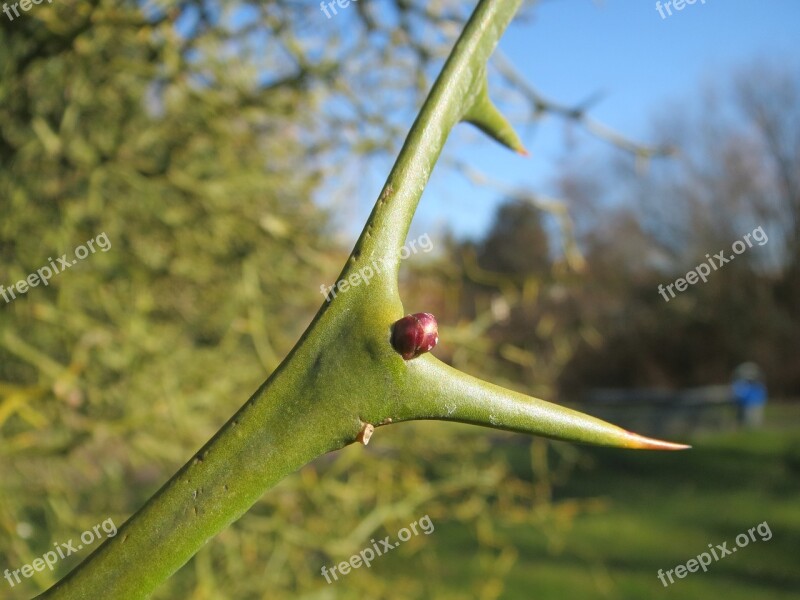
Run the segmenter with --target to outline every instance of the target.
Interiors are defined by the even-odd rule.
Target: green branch
[[[219,432],[110,538],[60,583],[39,597],[53,600],[111,598],[122,600],[148,597],[157,586],[188,561],[208,540],[248,510],[269,487],[318,456],[359,440],[365,443],[374,427],[402,420],[444,419],[594,444],[646,448],[676,448],[681,446],[646,439],[580,413],[479,381],[445,365],[429,355],[405,361],[390,343],[392,326],[404,313],[397,286],[400,253],[419,199],[452,128],[460,121],[471,121],[499,141],[520,152],[522,147],[509,125],[489,101],[485,73],[487,60],[522,0],[481,0],[452,52],[414,124],[365,227],[340,276],[353,287],[331,294],[289,355],[261,387]],[[359,285],[377,262],[387,267],[372,275],[371,285]]]

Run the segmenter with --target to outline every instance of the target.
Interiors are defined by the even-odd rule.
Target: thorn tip
[[[691,445],[670,442],[646,437],[636,433],[628,431],[626,431],[626,435],[630,443],[629,447],[637,449],[662,450],[681,450],[690,449]]]

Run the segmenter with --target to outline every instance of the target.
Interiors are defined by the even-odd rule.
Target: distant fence
[[[736,409],[730,385],[717,385],[680,390],[634,389],[596,389],[589,392],[580,408],[591,414],[637,432],[652,435],[686,434],[695,432],[732,429],[736,427]]]

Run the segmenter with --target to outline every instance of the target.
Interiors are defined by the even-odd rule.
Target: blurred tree
[[[4,168],[0,173],[0,250],[3,284],[10,285],[56,257],[105,232],[112,250],[95,254],[0,309],[0,425],[2,433],[2,552],[5,565],[27,564],[55,539],[67,539],[111,515],[120,524],[186,455],[219,426],[250,388],[277,364],[318,301],[309,282],[319,279],[326,238],[326,217],[310,202],[316,179],[313,168],[300,169],[307,151],[299,132],[315,102],[291,81],[261,87],[254,66],[211,59],[225,41],[225,32],[205,25],[179,36],[175,23],[196,7],[191,2],[145,16],[137,3],[98,2],[43,5],[0,27],[0,151]],[[45,572],[34,583],[40,589],[53,582],[58,573]],[[75,564],[65,560],[60,572]]]
[[[557,378],[581,338],[592,335],[576,317],[569,289],[582,284],[577,268],[572,268],[570,258],[580,257],[569,240],[571,222],[555,201],[546,202],[521,192],[499,205],[492,225],[483,239],[459,241],[451,236],[445,239],[444,261],[424,267],[412,292],[444,288],[436,294],[441,300],[435,307],[440,318],[441,341],[438,351],[458,367],[481,376],[490,376],[506,385],[519,388],[539,397],[554,397]],[[565,242],[563,255],[551,250],[547,224]]]
[[[506,202],[499,207],[493,224],[481,246],[478,256],[479,267],[517,278],[523,278],[528,275],[541,275],[547,272],[551,264],[548,237],[541,221],[541,212],[530,203],[519,200]]]
[[[566,169],[558,181],[561,194],[569,200],[578,219],[577,232],[589,265],[587,287],[579,292],[580,312],[601,331],[603,342],[600,346],[584,343],[561,378],[561,390],[572,398],[591,386],[688,386],[727,382],[735,365],[750,359],[764,366],[771,389],[780,394],[797,394],[800,389],[800,366],[794,350],[800,329],[800,273],[797,269],[800,154],[800,80],[793,71],[775,65],[759,63],[745,68],[725,80],[706,87],[696,103],[682,102],[676,110],[658,112],[669,117],[654,121],[660,142],[680,149],[677,159],[653,162],[645,174],[634,168],[628,159],[609,155],[592,168],[583,159],[577,168]],[[667,303],[657,292],[658,284],[669,284],[721,249],[729,255],[732,244],[761,225],[770,242],[755,246]],[[591,204],[604,210],[582,210]]]

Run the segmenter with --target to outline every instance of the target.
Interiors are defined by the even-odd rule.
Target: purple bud
[[[413,359],[435,347],[438,342],[438,325],[434,316],[429,313],[416,313],[402,318],[393,325],[391,342],[396,351],[406,360]]]

